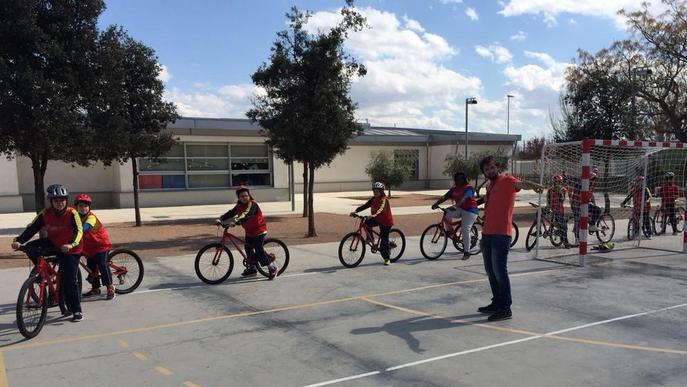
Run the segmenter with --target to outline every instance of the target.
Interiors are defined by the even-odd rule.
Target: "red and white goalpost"
[[[568,240],[574,245],[580,244],[577,252],[579,265],[584,265],[592,244],[612,241],[620,247],[644,247],[687,252],[687,233],[684,216],[685,194],[687,175],[687,148],[682,142],[666,142],[586,139],[581,141],[546,145],[542,153],[540,173],[540,183],[550,187],[552,175],[563,175],[568,189],[575,191],[579,198],[579,214],[572,210],[570,199],[566,197],[567,229]],[[668,181],[668,171],[674,174],[673,182],[679,187],[679,196],[676,213],[679,233],[675,236],[670,233],[672,226],[659,209],[661,201],[657,198],[652,200],[650,213],[642,200],[640,214],[648,213],[652,231],[647,233],[643,217],[633,223],[632,199],[628,204],[630,208],[620,208],[620,203],[629,193],[636,181],[641,182],[643,192],[648,187],[652,194],[662,194],[660,187]],[[589,207],[593,195],[602,212],[597,233],[589,234],[591,213]],[[555,254],[562,255],[561,251],[545,250],[543,256]],[[543,255],[538,242],[535,257],[539,258]],[[597,174],[595,180],[589,179],[593,171]],[[652,238],[654,233],[661,236]],[[656,225],[652,219],[657,219]]]

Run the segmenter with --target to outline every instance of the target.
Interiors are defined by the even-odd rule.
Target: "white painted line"
[[[333,380],[328,381],[315,384],[311,384],[304,387],[316,387],[328,385],[342,382],[366,377],[375,375],[380,374],[380,371],[372,371],[374,372],[370,372],[352,376]]]
[[[687,307],[687,303],[662,308],[600,321],[592,323],[584,324],[562,330],[554,331],[539,335],[504,342],[463,351],[448,354],[386,368],[384,371],[375,371],[363,374],[356,375],[349,377],[332,380],[306,386],[307,387],[323,386],[379,374],[382,372],[390,372],[405,368],[411,367],[436,361],[483,351],[495,348],[502,347],[539,339],[560,334],[618,321],[657,313],[669,310]]]
[[[212,285],[190,285],[192,286],[179,287],[156,289],[151,289],[132,292],[131,295],[152,293],[156,292],[184,290],[198,288],[203,287],[214,286]],[[285,278],[289,278],[319,274],[315,272],[308,272],[306,273],[300,273],[284,275],[277,276],[277,280]],[[266,278],[261,278],[255,279],[241,281],[235,283],[247,283],[265,281],[270,281]]]

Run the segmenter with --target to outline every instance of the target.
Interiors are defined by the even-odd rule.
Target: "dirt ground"
[[[395,196],[392,191],[392,196],[390,197],[392,208],[395,207],[423,206],[424,205],[430,206],[437,200],[438,196],[419,194],[409,194],[407,195]],[[355,196],[353,197],[343,197],[341,198],[356,200],[360,200],[362,204],[372,196]]]

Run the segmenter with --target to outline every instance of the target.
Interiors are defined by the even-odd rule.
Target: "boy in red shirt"
[[[472,186],[468,183],[466,175],[462,172],[458,172],[453,175],[454,185],[448,191],[431,206],[432,209],[437,209],[440,204],[449,199],[453,199],[454,205],[447,210],[443,220],[448,222],[450,226],[446,228],[451,230],[450,223],[451,219],[457,218],[461,218],[461,229],[464,249],[463,254],[463,261],[470,258],[471,237],[470,231],[479,213],[479,211],[475,197],[475,191]],[[451,237],[456,238],[456,234]]]
[[[72,322],[82,321],[83,317],[81,308],[77,277],[79,261],[82,250],[82,223],[76,210],[67,206],[67,201],[69,193],[67,188],[59,184],[52,184],[47,189],[47,194],[51,207],[40,212],[21,234],[13,242],[11,246],[15,250],[22,249],[35,265],[39,256],[57,255],[59,262],[59,268],[61,275],[61,286],[65,294],[65,301],[69,314],[72,314]],[[28,242],[33,236],[43,229],[47,232],[47,238]]]
[[[234,207],[219,218],[218,223],[229,226],[240,225],[244,228],[246,245],[245,246],[246,251],[249,260],[249,264],[241,275],[244,277],[254,277],[258,274],[255,265],[255,261],[256,255],[260,265],[267,266],[269,270],[269,274],[268,278],[271,280],[278,276],[279,269],[274,262],[270,262],[263,245],[267,232],[266,222],[259,206],[257,202],[253,199],[247,186],[241,185],[235,190],[238,201]]]
[[[551,222],[554,228],[554,232],[561,237],[561,239],[566,247],[570,247],[567,238],[567,226],[565,216],[564,205],[565,195],[567,191],[566,187],[563,184],[563,175],[556,175],[552,177],[553,185],[547,192],[547,208],[551,211],[552,217]]]
[[[676,199],[679,197],[679,188],[674,182],[674,178],[675,174],[672,172],[667,172],[665,176],[665,183],[656,189],[656,196],[661,197],[661,205],[667,216],[673,231],[673,235],[677,235],[677,226],[675,206]],[[662,232],[666,232],[666,224],[664,221]]]
[[[489,281],[492,293],[492,302],[488,305],[477,309],[482,313],[489,313],[488,321],[498,321],[512,318],[511,306],[512,302],[510,284],[507,268],[507,258],[510,247],[512,228],[512,218],[516,193],[522,189],[532,189],[541,194],[543,187],[535,183],[519,180],[512,176],[503,174],[494,156],[487,156],[480,161],[480,169],[489,181],[485,202],[484,223],[481,244],[485,268]]]
[[[100,286],[101,279],[107,290],[106,299],[111,300],[115,298],[115,294],[110,270],[108,266],[108,256],[109,252],[112,248],[109,237],[104,227],[97,217],[90,209],[92,201],[89,195],[81,194],[75,198],[75,205],[82,221],[84,234],[83,239],[83,254],[87,259],[87,265],[92,273],[99,272],[100,276],[89,276],[86,280],[92,284],[91,290],[84,294],[83,297],[90,297],[101,294]]]
[[[394,223],[390,203],[385,194],[385,187],[383,183],[379,182],[375,182],[373,186],[373,197],[364,204],[356,209],[355,211],[350,213],[351,216],[370,207],[372,216],[364,221],[370,227],[379,226],[380,232],[380,252],[384,261],[384,265],[390,265],[389,237],[389,233]]]
[[[641,216],[642,219],[642,227],[647,239],[651,239],[652,231],[650,214],[651,208],[651,200],[652,196],[648,187],[642,190],[645,178],[640,175],[635,178],[634,185],[630,188],[630,192],[620,205],[623,209],[631,198],[633,203],[632,219],[637,219],[638,222]],[[642,214],[642,202],[644,202],[644,210]]]

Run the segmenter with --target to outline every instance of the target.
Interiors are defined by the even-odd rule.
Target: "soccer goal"
[[[538,241],[534,255],[536,259],[555,260],[564,263],[585,265],[591,257],[602,257],[601,253],[610,248],[614,250],[639,247],[687,253],[687,231],[685,227],[685,196],[687,168],[687,148],[681,142],[664,142],[587,139],[575,142],[548,144],[543,149],[540,167],[540,183],[551,189],[555,175],[564,197],[564,211],[557,220],[550,215],[552,211],[537,211]],[[540,207],[546,204],[546,189],[539,197]],[[552,239],[550,244],[543,243],[547,237]]]

